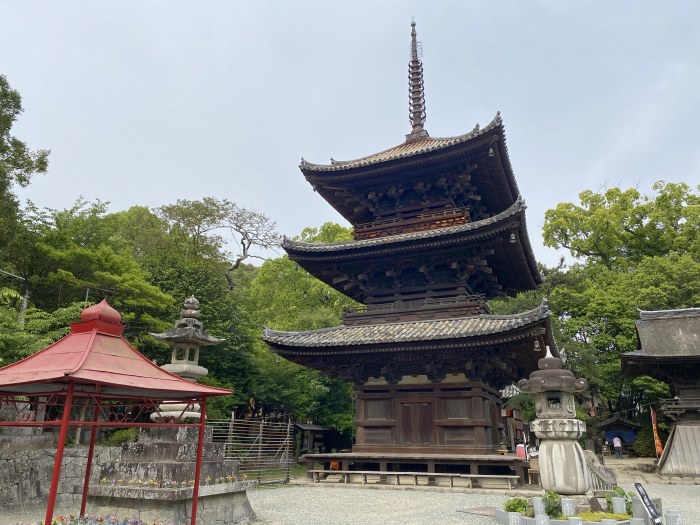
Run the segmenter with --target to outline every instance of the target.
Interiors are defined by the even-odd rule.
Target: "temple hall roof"
[[[700,308],[685,308],[685,309],[650,311],[640,311],[640,318],[636,323],[639,350],[621,354],[622,373],[630,376],[645,374],[655,377],[664,377],[664,380],[678,379],[682,375],[693,375],[700,364]]]
[[[695,356],[700,357],[700,308],[687,308],[685,309],[654,311],[640,311],[640,318],[636,323],[636,327],[640,349],[645,356]]]
[[[640,430],[643,426],[621,416],[621,415],[618,411],[612,417],[596,425],[596,428],[605,429],[612,426],[622,426],[631,428],[635,430]]]

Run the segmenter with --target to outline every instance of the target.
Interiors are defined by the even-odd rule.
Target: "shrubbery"
[[[129,442],[133,442],[137,440],[139,432],[138,428],[133,427],[131,428],[117,430],[113,432],[100,443],[100,445],[105,446],[120,446],[124,443]]]

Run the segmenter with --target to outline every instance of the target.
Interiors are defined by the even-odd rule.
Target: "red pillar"
[[[93,458],[97,427],[95,423],[98,421],[100,404],[100,400],[96,399],[94,407],[94,411],[92,420],[93,424],[91,429],[89,449],[87,459],[86,470],[83,489],[80,512],[80,517],[85,515],[86,504],[88,493]]]
[[[61,422],[59,438],[56,453],[52,478],[49,494],[47,509],[44,523],[50,523],[52,522],[62,462],[63,455],[64,451],[73,399],[74,381],[69,381],[68,387],[62,420]]]
[[[203,452],[203,445],[205,432],[206,412],[206,397],[203,396],[201,402],[200,420],[197,452],[194,483],[192,507],[191,512],[191,521],[190,525],[196,525],[196,518],[198,503],[198,498],[201,475],[201,467]]]

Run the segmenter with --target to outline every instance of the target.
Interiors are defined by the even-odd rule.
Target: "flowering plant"
[[[186,480],[171,480],[149,479],[145,480],[136,478],[130,479],[112,479],[105,477],[99,478],[99,484],[105,486],[109,485],[116,486],[141,487],[152,488],[175,488],[194,487],[194,479]],[[226,476],[222,476],[215,478],[208,476],[199,483],[205,485],[231,483],[236,482],[239,478],[235,475],[231,474]],[[247,480],[247,475],[243,473],[242,478]]]
[[[138,518],[125,518],[121,519],[113,515],[103,516],[91,515],[81,516],[64,516],[60,515],[56,517],[51,521],[50,525],[100,525],[104,524],[123,525],[173,525],[173,522],[146,522]],[[44,525],[44,520],[28,523],[20,522],[15,525]]]

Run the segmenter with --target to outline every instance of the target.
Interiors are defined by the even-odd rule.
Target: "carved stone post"
[[[539,370],[531,373],[530,378],[521,380],[518,384],[522,391],[535,394],[535,403],[537,419],[530,425],[540,440],[539,454],[541,482],[544,490],[570,495],[585,494],[589,488],[589,476],[584,454],[577,440],[586,430],[585,423],[576,418],[574,393],[586,390],[588,386],[587,379],[577,379],[571,371],[563,369],[561,359],[552,356],[548,348],[546,356],[538,361]]]

